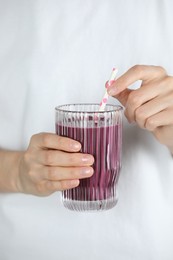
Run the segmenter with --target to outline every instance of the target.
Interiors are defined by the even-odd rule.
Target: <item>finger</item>
[[[117,100],[118,99],[121,104],[125,107],[126,107],[127,101],[130,94],[133,90],[127,89],[124,90],[120,93],[119,94],[114,96]]]
[[[126,105],[126,109],[125,113],[127,118],[128,118],[129,122],[131,122],[135,121],[135,111],[139,111],[142,115],[145,109],[145,108],[150,110],[151,114],[149,115],[159,112],[158,109],[158,102],[160,102],[161,110],[173,104],[173,95],[170,91],[168,86],[168,88],[164,87],[164,82],[161,82],[156,84],[151,83],[141,87],[141,88],[131,92],[129,95]],[[153,104],[153,106],[154,107],[142,106],[146,103],[148,105]],[[148,101],[153,100],[152,104]],[[156,109],[155,113],[153,110],[155,110]],[[155,100],[156,104],[154,104]],[[160,100],[159,98],[160,95]]]
[[[171,148],[173,147],[173,141],[172,137],[173,129],[173,125],[167,125],[165,126],[161,126],[156,128],[153,132],[155,136],[160,143],[165,145]]]
[[[147,102],[158,97],[160,94],[160,96],[167,95],[168,99],[172,102],[173,97],[171,94],[169,86],[168,87],[166,86],[165,88],[165,79],[162,83],[162,81],[158,83],[150,83],[146,85],[142,85],[140,89],[134,90],[129,94],[126,104],[126,109],[125,113],[127,118],[128,118],[129,122],[131,122],[135,120],[135,112],[138,107],[140,107]]]
[[[145,84],[153,80],[160,78],[160,79],[166,76],[166,72],[162,67],[156,66],[137,65],[131,68],[125,73],[115,81],[116,82],[112,84],[108,90],[108,94],[112,96],[119,94],[121,92],[127,88],[132,84],[139,80],[142,80],[144,85]]]
[[[52,150],[43,150],[39,152],[39,156],[37,156],[37,162],[40,164],[47,166],[60,166],[64,167],[77,166],[89,166],[93,164],[94,162],[94,158],[93,156],[89,154],[77,153],[67,153],[62,151]]]
[[[60,181],[65,180],[80,179],[87,178],[92,176],[94,171],[92,167],[44,167],[44,171],[42,171],[40,175],[41,177],[50,181]]]
[[[70,152],[76,152],[80,150],[81,148],[81,144],[78,142],[72,139],[66,137],[62,137],[52,133],[38,133],[40,134],[33,135],[31,139],[30,147],[35,147],[41,149],[39,148],[46,149],[55,149]]]
[[[106,87],[107,89],[112,85],[113,85],[114,82],[115,84],[115,80],[109,80],[111,81],[107,81],[105,85],[105,89]]]
[[[44,183],[45,189],[50,191],[52,192],[66,190],[74,188],[78,186],[80,182],[78,181],[80,180],[75,179],[77,180],[73,180],[59,181],[47,181]]]
[[[135,110],[135,120],[137,123],[141,128],[145,128],[146,120],[150,117],[168,108],[169,106],[170,99],[169,96],[164,96],[166,97],[159,97],[149,101]]]
[[[156,129],[157,128],[162,126],[166,126],[173,125],[173,106],[171,109],[162,111],[161,112],[154,115],[148,118],[147,119],[145,123],[145,128],[150,131],[155,131]]]
[[[164,92],[166,92],[165,83],[159,82],[160,83],[152,82],[152,83],[144,84],[141,85],[141,88],[134,90],[126,89],[121,92],[117,95],[113,96],[116,98],[121,102],[121,104],[125,106],[127,110],[131,109],[133,111],[138,107],[143,104],[149,100],[154,98],[158,96],[160,94]],[[130,115],[131,114],[129,110],[129,117]],[[126,111],[127,113],[128,115],[128,111]]]
[[[153,100],[149,102],[148,102],[145,104],[136,109],[134,113],[134,120],[141,128],[145,128],[145,125],[148,118],[158,113],[166,108],[166,105],[164,103],[156,102],[158,100]]]

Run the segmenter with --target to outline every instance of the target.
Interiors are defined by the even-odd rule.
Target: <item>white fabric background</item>
[[[133,0],[129,1],[103,0],[62,0],[37,0],[33,1],[21,0],[0,0],[0,148],[23,150],[27,148],[28,143],[32,134],[45,131],[54,132],[54,107],[60,104],[74,102],[100,102],[104,91],[104,83],[108,78],[113,66],[118,66],[120,75],[130,67],[136,64],[146,64],[161,65],[166,68],[169,73],[173,75],[173,37],[172,30],[173,18],[172,14],[173,4],[172,0]],[[169,260],[173,259],[172,243],[173,239],[173,161],[166,147],[158,143],[151,134],[133,125],[128,125],[124,118],[123,143],[123,166],[119,182],[119,201],[116,207],[109,211],[101,213],[76,213],[68,211],[62,206],[59,192],[46,198],[42,198],[20,194],[0,194],[0,260],[35,260],[39,259],[46,260],[68,259],[95,260],[115,259],[122,260]]]

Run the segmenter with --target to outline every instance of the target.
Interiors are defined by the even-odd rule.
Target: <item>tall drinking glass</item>
[[[89,178],[81,179],[78,187],[63,191],[62,194],[62,200],[65,207],[71,210],[80,211],[100,211],[109,209],[115,206],[117,202],[117,184],[121,166],[122,135],[122,106],[106,105],[105,111],[99,112],[99,104],[69,104],[56,107],[55,110],[56,117],[55,121],[56,125],[56,132],[58,135],[68,137],[78,141],[82,144],[81,152],[94,155],[95,161],[93,166],[94,170],[94,174]]]

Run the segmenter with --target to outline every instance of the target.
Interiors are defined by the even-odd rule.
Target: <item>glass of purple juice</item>
[[[99,104],[69,104],[65,105],[62,105],[55,108],[55,112],[56,134],[74,139],[80,142],[82,146],[81,152],[94,155],[95,161],[93,166],[94,170],[94,174],[89,178],[81,179],[78,187],[72,189],[66,190],[62,192],[62,200],[65,207],[71,210],[78,211],[100,211],[110,209],[116,205],[117,201],[117,184],[121,166],[122,135],[122,106],[106,105],[105,111],[99,111]]]

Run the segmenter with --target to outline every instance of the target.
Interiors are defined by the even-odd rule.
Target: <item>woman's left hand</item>
[[[108,92],[110,95],[116,97],[122,104],[125,108],[125,115],[127,119],[130,123],[135,122],[140,126],[138,127],[144,128],[152,132],[158,140],[161,143],[165,145],[170,149],[173,155],[173,77],[168,75],[167,74],[164,68],[157,66],[136,65],[131,68],[124,74],[120,77],[109,87]],[[128,89],[129,86],[139,80],[143,81],[142,82],[141,87],[136,90],[132,90]]]

